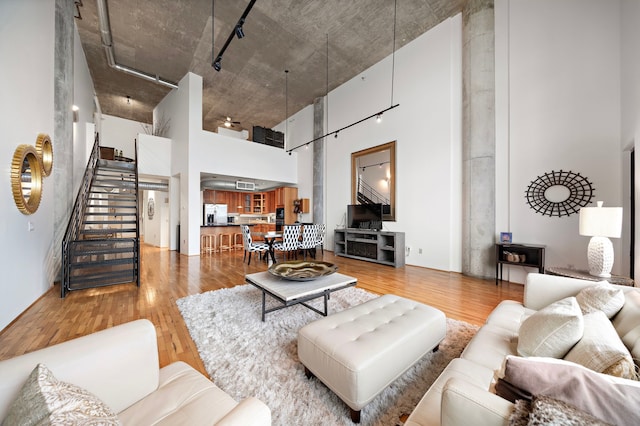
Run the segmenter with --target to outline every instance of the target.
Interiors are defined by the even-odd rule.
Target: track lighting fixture
[[[235,33],[238,39],[240,39],[244,37],[245,35],[243,29],[244,19],[240,19],[240,20],[236,26],[235,29]]]
[[[377,115],[376,118],[376,122],[379,123],[383,120],[381,118],[382,114],[383,113],[381,113]]]
[[[221,69],[221,60],[224,53],[235,36],[239,39],[243,38],[245,35],[243,29],[243,25],[249,13],[257,0],[251,0],[230,34],[227,39],[223,46],[217,55],[212,63],[214,69],[219,72]],[[215,33],[212,25],[212,59],[214,56],[214,45],[213,40]],[[212,22],[214,17],[214,6],[215,0],[212,0]]]

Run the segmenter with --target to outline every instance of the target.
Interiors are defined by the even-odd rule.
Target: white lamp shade
[[[579,234],[585,236],[597,236],[615,238],[621,237],[623,209],[620,207],[600,207],[584,207],[580,209],[579,220]],[[597,203],[601,206],[601,201]]]

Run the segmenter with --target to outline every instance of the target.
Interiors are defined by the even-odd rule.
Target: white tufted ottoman
[[[444,313],[432,307],[394,295],[385,295],[378,298],[313,322],[301,328],[298,333],[298,354],[308,377],[315,375],[351,408],[351,418],[357,424],[360,420],[360,410],[385,388],[428,352],[437,350],[439,344],[446,334],[446,319]]]

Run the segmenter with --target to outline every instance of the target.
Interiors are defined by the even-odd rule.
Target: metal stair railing
[[[93,147],[85,171],[64,236],[62,243],[62,269],[61,292],[61,297],[65,298],[65,292],[69,285],[70,271],[69,243],[77,239],[84,215],[90,190],[95,174],[96,167],[99,157],[99,134],[96,133]]]
[[[140,284],[140,222],[139,201],[138,197],[139,193],[138,161],[138,148],[137,139],[134,139],[134,153],[135,175],[135,206],[136,233],[134,253],[135,253],[134,267],[134,271],[136,276],[136,284],[139,288]]]
[[[388,205],[390,204],[390,200],[375,190],[360,177],[358,179],[357,191],[358,199],[362,202],[368,204],[378,204]]]
[[[64,237],[62,250],[63,277],[61,285],[61,297],[71,290],[133,282],[140,287],[140,243],[138,192],[138,148],[135,140],[133,164],[99,158],[100,148],[97,137],[85,173]]]

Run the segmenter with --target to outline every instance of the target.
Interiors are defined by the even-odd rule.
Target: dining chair
[[[324,246],[326,231],[326,224],[322,223],[324,224],[317,224],[316,227],[317,232],[315,245],[321,247],[321,252],[323,256],[324,254]]]
[[[305,224],[302,229],[302,237],[299,243],[298,249],[303,251],[303,255],[305,260],[308,253],[312,254],[312,257],[315,258],[315,251],[317,244],[318,225],[314,224]],[[313,252],[310,251],[313,250]]]
[[[243,238],[244,250],[243,263],[246,257],[248,251],[249,255],[248,260],[248,265],[250,265],[251,257],[252,252],[258,252],[261,254],[269,250],[269,246],[265,243],[256,243],[252,241],[251,231],[249,225],[241,225],[241,227]]]
[[[282,237],[282,241],[278,241],[274,242],[273,246],[274,250],[283,251],[283,258],[292,253],[297,257],[297,251],[299,247],[300,229],[300,225],[285,225],[283,228]]]

